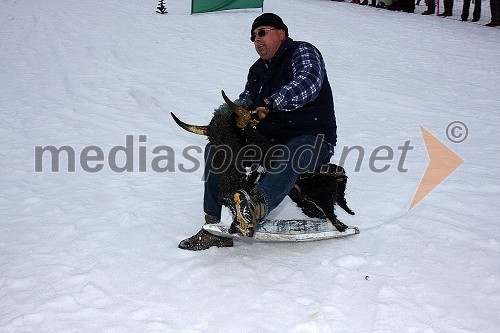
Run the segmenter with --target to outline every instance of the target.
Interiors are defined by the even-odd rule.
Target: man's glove
[[[250,104],[247,108],[247,110],[252,111],[253,111],[260,107],[265,107],[272,111],[273,106],[272,101],[273,103],[272,99],[268,98],[264,98],[266,99],[260,99]]]
[[[251,117],[250,121],[249,122],[250,125],[253,126],[257,125],[261,120],[265,118],[270,111],[269,108],[265,107],[259,107],[252,111],[250,111]]]
[[[248,122],[251,126],[253,126],[257,125],[260,121],[266,117],[268,113],[272,110],[273,104],[272,105],[272,100],[268,99],[264,99],[256,103],[251,104],[247,109],[250,113],[250,118]]]

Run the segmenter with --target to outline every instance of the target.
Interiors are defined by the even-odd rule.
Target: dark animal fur
[[[242,130],[235,126],[235,115],[227,104],[223,104],[215,111],[207,130],[210,143],[216,153],[219,146],[229,147],[233,153],[231,163],[229,163],[224,154],[219,152],[214,154],[210,162],[216,169],[226,164],[227,168],[220,176],[220,192],[219,201],[226,206],[231,199],[232,194],[242,188],[250,191],[256,184],[262,175],[255,168],[248,174],[243,174],[235,167],[243,162],[237,160],[237,154],[245,145],[256,145],[265,153],[271,146],[270,142],[258,132],[255,128],[248,126]],[[327,218],[340,231],[346,230],[347,226],[338,220],[334,212],[334,205],[337,204],[351,215],[355,214],[346,204],[345,193],[347,177],[343,168],[332,164],[322,165],[321,172],[310,173],[301,175],[297,181],[295,186],[289,194],[290,198],[300,207],[305,215],[314,218]],[[242,104],[245,108],[249,103],[245,100]]]
[[[264,152],[268,150],[270,146],[269,141],[253,128],[248,126],[243,129],[239,128],[235,125],[235,115],[227,104],[223,104],[219,108],[215,110],[214,114],[207,129],[208,133],[208,138],[212,147],[212,153],[214,157],[211,162],[216,169],[220,169],[227,165],[225,172],[220,175],[220,185],[219,201],[223,204],[227,204],[231,197],[237,190],[244,189],[250,190],[255,184],[253,180],[258,176],[254,174],[249,176],[238,171],[236,165],[242,165],[243,161],[237,159],[238,152],[246,145],[255,145]],[[228,147],[232,153],[232,158],[229,162],[220,147]],[[246,107],[250,102],[243,102],[242,106]]]

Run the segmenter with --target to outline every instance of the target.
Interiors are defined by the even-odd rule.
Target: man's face
[[[276,53],[279,48],[281,44],[286,38],[286,32],[282,29],[277,29],[270,26],[261,26],[252,31],[255,36],[254,45],[256,51],[263,60],[268,61],[272,59]]]

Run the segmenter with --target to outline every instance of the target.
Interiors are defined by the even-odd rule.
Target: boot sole
[[[241,212],[241,200],[240,196],[243,194],[239,193],[235,193],[233,199],[235,203],[236,209],[236,220],[239,222],[237,223],[236,228],[243,236],[248,237],[252,237],[254,233],[254,223],[248,222],[243,216]],[[250,198],[246,196],[245,197],[245,198],[248,202]]]

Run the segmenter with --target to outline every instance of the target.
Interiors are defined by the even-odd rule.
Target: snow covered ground
[[[261,11],[246,10],[190,15],[190,1],[166,2],[168,16],[155,14],[157,1],[27,1],[5,0],[0,2],[0,125],[1,132],[0,259],[0,332],[497,332],[500,325],[500,229],[499,222],[500,166],[500,30],[454,20],[401,13],[323,0],[266,0],[264,10],[279,13],[290,28],[291,38],[313,42],[323,53],[334,92],[339,129],[338,155],[331,161],[337,162],[343,150],[360,145],[366,153],[356,171],[357,154],[348,154],[345,166],[349,175],[347,198],[356,215],[339,214],[344,223],[360,226],[361,234],[345,239],[297,244],[237,243],[236,247],[195,252],[178,250],[178,241],[197,232],[203,222],[201,169],[197,165],[205,139],[180,130],[168,115],[172,111],[187,122],[205,125],[221,102],[221,88],[233,99],[242,91],[248,68],[257,57],[249,38],[251,22]],[[463,164],[410,211],[409,206],[429,162],[420,124],[464,160]],[[73,149],[75,172],[68,172],[68,158],[61,152],[60,172],[52,172],[50,154],[45,152],[36,172],[36,146]],[[458,145],[447,140],[446,127],[455,120],[465,123],[469,130],[467,139]],[[369,155],[382,146],[394,152],[392,160],[377,161],[370,167]],[[301,216],[288,200],[273,215],[284,217]],[[404,160],[405,173],[398,169],[402,145],[409,140],[412,147]],[[120,147],[128,144],[133,158],[128,164]],[[373,172],[384,165],[390,165],[386,172]],[[117,172],[127,165],[133,172]],[[155,160],[160,154],[169,160]]]

